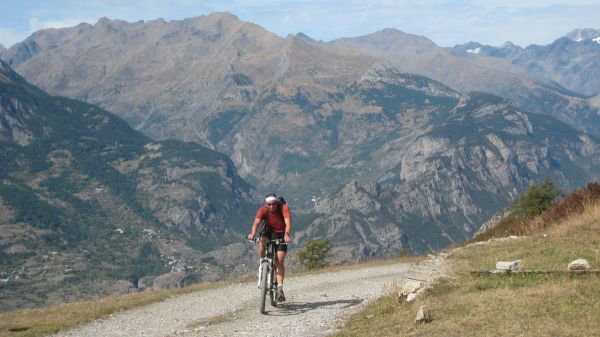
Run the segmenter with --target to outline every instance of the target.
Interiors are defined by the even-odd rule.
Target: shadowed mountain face
[[[87,100],[117,113],[142,132],[157,139],[174,138],[198,142],[229,155],[241,175],[262,189],[282,192],[294,210],[306,209],[294,216],[297,244],[313,236],[330,235],[336,243],[338,260],[395,255],[400,249],[421,253],[471,236],[480,224],[532,182],[550,176],[566,190],[598,177],[598,140],[546,115],[554,115],[592,133],[598,128],[597,101],[571,96],[550,86],[508,72],[505,61],[485,57],[488,67],[466,61],[424,39],[389,29],[364,37],[323,44],[304,36],[280,38],[255,25],[243,22],[223,13],[180,21],[156,21],[132,23],[102,19],[98,23],[60,30],[41,31],[2,54],[25,77],[49,92]],[[517,105],[497,96],[468,91],[476,89],[514,98]],[[530,114],[530,110],[547,116]]]
[[[490,56],[494,58],[503,59],[517,66],[538,77],[553,81],[571,90],[586,95],[594,95],[600,93],[600,30],[588,29],[577,29],[560,38],[547,46],[532,45],[522,48],[511,43],[507,43],[500,47],[487,46],[474,42],[454,47],[453,50]]]
[[[254,208],[254,190],[236,174],[233,164],[226,156],[195,144],[176,141],[154,142],[131,128],[121,119],[96,106],[64,98],[50,96],[26,82],[4,63],[0,62],[0,225],[0,252],[2,287],[2,310],[39,304],[48,304],[118,292],[127,292],[137,287],[152,285],[155,276],[164,275],[155,285],[160,287],[223,277],[226,263],[233,258],[238,262],[240,256],[248,255],[244,246],[237,244],[229,255],[219,253],[220,249],[233,242],[239,242],[246,231],[247,213]]]

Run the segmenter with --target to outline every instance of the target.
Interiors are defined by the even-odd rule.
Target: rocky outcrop
[[[498,225],[502,220],[503,219],[509,216],[512,212],[509,210],[504,210],[491,216],[490,219],[483,223],[479,229],[474,233],[473,237],[475,237],[488,231],[492,229]]]

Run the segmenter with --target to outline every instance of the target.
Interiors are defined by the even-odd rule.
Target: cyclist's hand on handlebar
[[[290,234],[286,233],[284,235],[284,241],[285,243],[289,243],[291,241],[291,237]]]
[[[247,237],[247,240],[253,241],[255,236],[255,235],[252,234],[252,233],[248,233],[246,239]]]

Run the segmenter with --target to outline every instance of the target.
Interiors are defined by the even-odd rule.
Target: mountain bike
[[[267,293],[269,296],[271,305],[277,308],[277,302],[275,298],[275,294],[277,287],[275,257],[276,251],[276,246],[280,244],[287,244],[281,239],[261,241],[260,237],[250,241],[265,243],[266,251],[265,257],[260,259],[260,262],[258,274],[258,287],[260,291],[259,300],[259,310],[261,314],[266,313],[265,308]]]

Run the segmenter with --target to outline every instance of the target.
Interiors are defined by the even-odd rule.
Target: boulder
[[[518,260],[514,261],[498,261],[496,264],[496,270],[511,271],[515,271],[524,269],[523,268],[523,264],[522,260]]]
[[[573,271],[586,271],[591,269],[591,265],[589,263],[586,259],[578,259],[573,261],[568,264],[568,270]]]
[[[151,288],[153,285],[154,278],[157,276],[144,276],[139,279],[137,283],[137,288],[142,290],[144,289]]]
[[[429,308],[424,305],[418,308],[417,314],[415,319],[416,323],[426,323],[431,321],[431,312]]]
[[[399,294],[399,296],[407,296],[412,293],[414,293],[420,289],[423,285],[423,283],[419,281],[415,281],[412,280],[405,282]]]
[[[181,288],[183,279],[187,276],[185,272],[168,272],[170,273],[163,274],[155,278],[154,277],[152,289],[157,290],[172,288]]]

